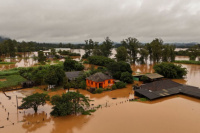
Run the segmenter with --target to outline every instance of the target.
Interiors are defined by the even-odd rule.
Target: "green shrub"
[[[145,83],[150,79],[145,75],[144,75],[139,79]]]
[[[95,93],[102,93],[103,91],[103,89],[101,88],[99,88],[95,90]]]
[[[88,61],[84,61],[83,64],[88,64],[89,62]]]
[[[126,83],[133,83],[133,78],[131,73],[127,72],[125,72],[121,73],[121,75],[120,80]]]
[[[86,89],[86,81],[84,80],[85,81],[81,81],[80,84],[80,88],[82,89]]]
[[[89,64],[99,65],[100,66],[105,66],[111,62],[114,62],[114,60],[107,57],[101,56],[91,56],[88,58]]]
[[[114,85],[116,85],[117,89],[124,88],[126,87],[126,83],[122,82],[118,82]]]
[[[112,90],[118,89],[117,88],[115,84],[112,86]]]

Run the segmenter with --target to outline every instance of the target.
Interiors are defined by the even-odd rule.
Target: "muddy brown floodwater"
[[[134,98],[134,92],[132,89],[132,85],[127,85],[127,88],[111,91],[104,92],[100,94],[92,94],[85,90],[79,89],[79,92],[87,96],[92,100],[91,104],[91,108],[102,105],[102,108],[96,109],[98,110],[90,115],[80,115],[76,116],[74,115],[63,117],[57,117],[57,118],[50,116],[52,106],[48,103],[44,106],[40,106],[37,114],[34,114],[33,109],[21,110],[17,111],[16,104],[16,95],[18,96],[19,106],[21,103],[22,98],[36,92],[44,92],[39,89],[28,89],[6,92],[7,96],[11,96],[10,100],[2,93],[0,91],[0,127],[4,126],[4,128],[0,128],[0,133],[24,133],[28,132],[35,133],[42,133],[40,132],[49,133],[131,133],[135,132],[146,133],[200,133],[200,100],[182,95],[177,95],[153,101],[139,102],[129,102],[128,99]],[[182,65],[188,69],[188,73],[184,79],[173,80],[177,82],[200,87],[199,76],[200,78],[200,65],[186,65]],[[133,73],[153,73],[153,65],[132,65]],[[56,94],[60,95],[67,92],[64,90],[60,90],[47,93],[51,96]],[[71,89],[69,91],[75,91],[77,90]]]

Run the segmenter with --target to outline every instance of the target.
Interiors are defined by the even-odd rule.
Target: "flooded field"
[[[199,133],[200,127],[199,128],[200,120],[200,100],[180,95],[170,97],[150,102],[151,101],[141,102],[132,102],[126,101],[130,98],[133,98],[133,92],[130,85],[127,88],[119,90],[109,92],[105,92],[101,94],[91,94],[84,90],[78,90],[83,94],[89,97],[94,101],[90,103],[94,106],[101,104],[103,108],[100,108],[90,116],[83,115],[73,116],[59,117],[55,118],[50,116],[49,114],[51,110],[51,105],[47,104],[44,106],[39,107],[38,113],[35,115],[33,109],[23,110],[16,110],[16,94],[18,97],[19,105],[22,98],[35,92],[42,92],[38,89],[28,89],[17,91],[9,92],[5,93],[13,98],[10,101],[4,94],[0,93],[0,98],[1,102],[0,107],[0,127],[4,125],[4,128],[0,128],[0,132],[5,133],[13,132],[20,133],[30,132],[35,133],[45,132],[54,133],[118,133],[125,132],[129,133],[136,132],[146,133],[144,132],[155,133],[169,133],[173,132],[180,133]],[[61,90],[55,92],[48,93],[52,96],[52,95],[65,93],[67,91]],[[111,99],[116,98],[118,99]]]
[[[19,106],[23,97],[30,95],[36,92],[44,92],[39,89],[28,89],[6,92],[7,96],[11,96],[10,100],[0,91],[0,133],[24,133],[28,132],[35,133],[90,133],[130,133],[134,132],[147,133],[199,133],[200,129],[200,100],[181,95],[177,95],[153,101],[139,102],[129,102],[128,99],[134,98],[134,92],[132,89],[132,85],[127,85],[127,88],[115,90],[116,91],[107,91],[100,94],[92,94],[85,90],[79,89],[79,92],[87,96],[92,100],[91,104],[91,108],[99,105],[103,106],[91,115],[81,115],[75,116],[75,115],[63,117],[57,117],[57,118],[50,116],[52,106],[49,102],[44,106],[40,106],[37,114],[34,114],[33,109],[21,110],[17,110],[17,103],[16,96],[17,96]],[[189,65],[183,64],[183,66],[187,68],[188,74],[182,79],[177,79],[173,81],[181,83],[200,87],[199,76],[200,78],[200,65]],[[152,63],[145,65],[131,65],[131,67],[134,72],[133,74],[144,73],[150,73],[154,72]],[[59,90],[47,93],[51,96],[56,94],[61,95],[62,93],[66,93],[66,90]],[[27,61],[28,62],[21,60],[23,65],[30,66],[36,62],[29,60]],[[6,61],[18,62],[18,59],[8,60]],[[4,82],[6,79],[0,79],[0,82]],[[184,59],[187,57],[175,57]],[[88,68],[92,66],[84,64]],[[75,91],[77,90],[71,89],[69,91]],[[79,59],[77,56],[73,58]],[[8,67],[12,67],[11,63]],[[16,63],[13,67],[16,67]]]

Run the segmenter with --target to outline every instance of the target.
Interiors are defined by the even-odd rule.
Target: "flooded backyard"
[[[57,118],[50,116],[51,109],[52,107],[49,102],[44,106],[40,106],[37,114],[34,114],[33,109],[21,110],[17,110],[16,95],[20,106],[22,98],[36,92],[44,92],[40,89],[28,89],[6,92],[7,96],[11,96],[10,100],[0,91],[0,133],[26,133],[24,132],[38,133],[44,132],[45,133],[123,133],[121,132],[128,133],[136,132],[145,133],[199,133],[200,129],[200,100],[182,95],[177,95],[153,101],[146,101],[142,102],[128,100],[134,98],[134,92],[130,83],[127,88],[104,92],[100,94],[92,94],[85,90],[79,89],[79,92],[87,96],[92,100],[91,107],[92,108],[102,104],[102,108],[96,109],[98,110],[90,115],[79,115],[77,116],[73,115],[64,117],[57,117]],[[189,65],[183,64],[183,67],[187,67],[188,73],[183,79],[175,79],[174,81],[185,84],[200,87],[199,76],[200,78],[200,65]],[[133,74],[144,73],[153,73],[153,64],[147,64],[145,65],[131,65],[131,67],[134,72]],[[51,96],[58,94],[66,93],[66,90],[59,90],[47,93]],[[28,60],[27,66],[35,63],[36,62]],[[75,91],[77,90],[71,89],[69,91]],[[180,58],[186,59],[183,57],[175,57]],[[5,79],[1,79],[1,83]]]

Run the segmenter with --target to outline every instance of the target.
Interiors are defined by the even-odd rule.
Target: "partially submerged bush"
[[[95,93],[102,93],[103,91],[103,89],[101,88],[99,88],[95,90]]]
[[[125,88],[126,87],[126,83],[122,82],[118,82],[114,85],[116,85],[117,89]]]

